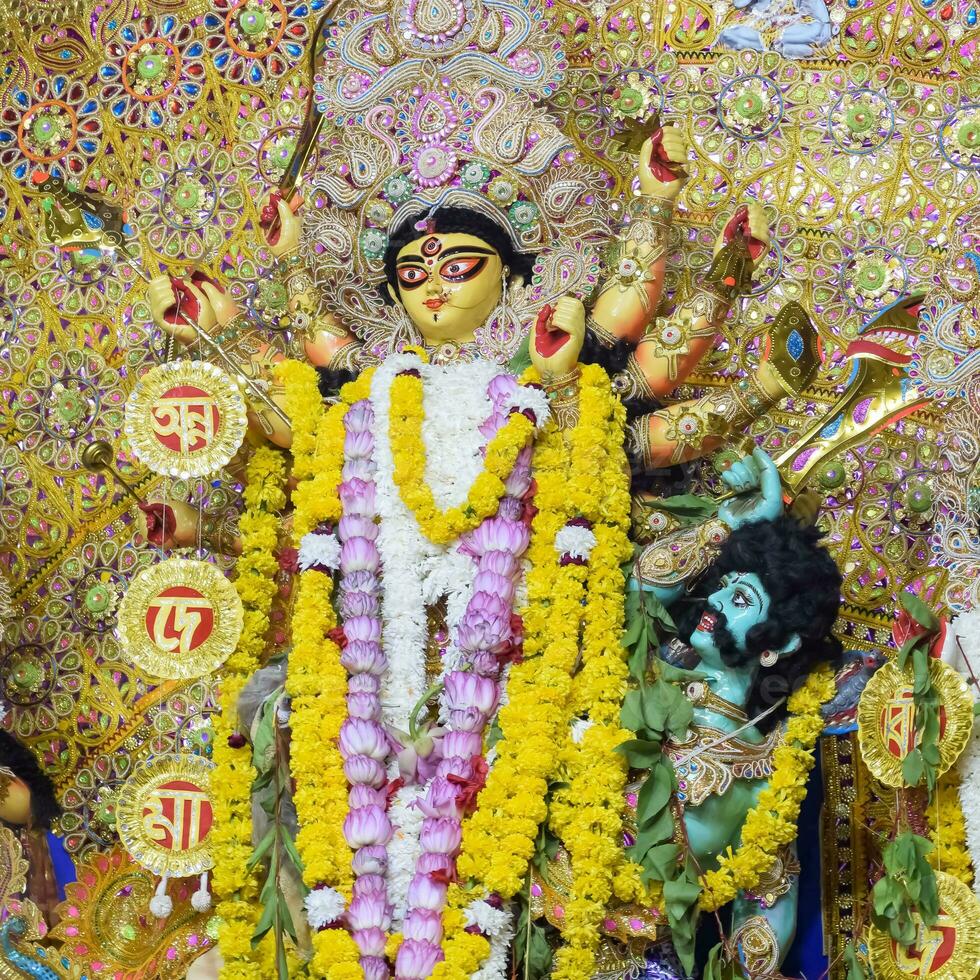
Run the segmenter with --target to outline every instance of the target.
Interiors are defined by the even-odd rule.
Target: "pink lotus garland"
[[[393,835],[387,809],[385,762],[393,746],[381,722],[380,679],[388,664],[381,643],[380,586],[380,558],[375,542],[377,536],[372,432],[373,412],[369,401],[363,400],[352,405],[345,417],[345,462],[339,491],[343,514],[336,531],[341,542],[339,610],[346,642],[341,658],[349,674],[347,702],[348,716],[341,727],[340,746],[349,783],[349,811],[342,830],[354,854],[352,865],[355,875],[352,899],[346,913],[346,922],[358,947],[365,980],[388,980],[390,973],[385,954],[386,937],[392,918],[384,874],[387,867],[387,844]]]
[[[419,980],[429,977],[436,964],[443,959],[441,915],[449,882],[455,877],[455,861],[461,843],[461,817],[487,769],[482,753],[484,731],[500,700],[499,681],[504,655],[515,641],[512,607],[521,558],[529,543],[523,498],[531,487],[531,446],[521,452],[506,484],[507,494],[502,500],[496,516],[488,519],[464,538],[459,548],[478,564],[471,597],[456,629],[456,644],[462,655],[461,666],[445,675],[444,699],[449,712],[448,733],[441,739],[441,760],[416,805],[422,810],[421,851],[408,893],[408,908],[395,967],[396,980]],[[495,410],[479,430],[488,441],[505,424],[510,410],[515,410],[516,383],[510,375],[499,375],[487,389]]]

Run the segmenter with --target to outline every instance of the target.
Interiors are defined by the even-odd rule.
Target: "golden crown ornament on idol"
[[[911,666],[903,670],[893,661],[884,665],[873,675],[863,692],[857,708],[858,735],[862,758],[873,775],[887,786],[900,787],[907,784],[903,778],[902,765],[907,755],[917,746],[919,737],[915,727],[913,675]],[[973,702],[967,684],[954,668],[933,657],[929,664],[932,683],[940,698],[938,747],[940,756],[937,777],[949,770],[966,746],[973,728]]]
[[[154,367],[137,382],[126,404],[124,430],[135,455],[154,473],[187,479],[211,474],[225,466],[241,446],[247,427],[246,405],[237,385],[221,368],[204,361],[176,360]]]
[[[166,893],[168,879],[201,875],[200,887],[191,900],[198,912],[210,905],[206,874],[214,864],[207,838],[215,820],[210,795],[210,779],[214,764],[201,756],[182,754],[158,756],[139,765],[120,790],[117,809],[117,828],[121,842],[134,861],[152,873],[161,876],[161,881],[150,903],[150,911],[159,918],[167,918],[174,907]]]
[[[868,935],[869,958],[875,980],[975,980],[980,970],[980,904],[968,886],[952,875],[937,870],[936,881],[939,898],[939,914],[936,922],[930,927],[919,921],[916,939],[906,947],[896,941],[884,930],[872,925]]]
[[[219,668],[235,649],[243,627],[243,606],[235,588],[214,565],[204,561],[171,558],[145,569],[135,576],[118,606],[117,629],[122,648],[135,664],[152,676],[175,680],[189,680],[209,673]]]

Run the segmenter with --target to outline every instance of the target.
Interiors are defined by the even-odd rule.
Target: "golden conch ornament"
[[[212,474],[227,464],[242,445],[247,426],[246,404],[235,382],[223,370],[207,362],[178,360],[155,366],[137,382],[126,404],[124,430],[135,455],[153,472],[185,479]]]
[[[881,667],[872,677],[861,696],[857,711],[858,737],[862,757],[870,772],[885,785],[899,787],[905,785],[902,772],[903,761],[919,742],[914,723],[913,679],[911,667],[903,672],[893,660]],[[973,727],[972,700],[966,683],[954,669],[934,657],[930,662],[931,680],[940,697],[939,717],[940,733],[938,741],[940,760],[937,775],[941,775],[950,769],[967,744]]]
[[[194,560],[171,558],[144,569],[134,577],[118,608],[117,629],[122,648],[135,664],[150,675],[171,680],[188,680],[207,674],[219,668],[235,649],[243,627],[243,607],[235,588],[212,563]]]
[[[980,904],[968,886],[949,873],[936,872],[940,908],[937,922],[929,927],[919,921],[916,939],[907,947],[896,942],[884,930],[871,926],[868,936],[869,958],[875,980],[907,980],[913,978],[940,980],[974,980],[980,970]]]
[[[186,754],[158,756],[139,765],[118,793],[117,828],[121,842],[134,861],[154,874],[183,877],[199,874],[214,866],[207,839],[215,818],[209,792],[213,763],[203,757]]]

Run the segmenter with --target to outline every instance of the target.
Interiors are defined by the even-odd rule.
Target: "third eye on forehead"
[[[462,245],[451,247],[437,254],[440,261],[456,255],[492,256],[496,254],[493,249],[474,245]],[[397,265],[414,263],[422,264],[424,260],[421,255],[411,253],[397,257]]]

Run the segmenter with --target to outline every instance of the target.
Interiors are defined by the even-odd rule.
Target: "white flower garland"
[[[311,928],[318,930],[337,920],[343,915],[346,906],[344,897],[341,893],[329,886],[324,886],[313,890],[308,893],[304,902],[308,922]]]
[[[596,538],[594,532],[589,528],[571,524],[567,524],[556,533],[554,545],[556,551],[560,554],[587,560],[596,544]]]
[[[511,908],[496,909],[483,900],[475,902],[465,910],[466,925],[476,925],[486,936],[490,944],[490,953],[479,969],[473,974],[471,980],[504,980],[508,972],[510,944],[515,934],[514,914]]]
[[[312,567],[321,567],[336,570],[340,564],[341,546],[336,534],[313,531],[301,537],[298,558],[298,565],[301,570],[306,570]]]
[[[388,815],[393,828],[393,835],[387,846],[388,852],[388,867],[386,875],[389,899],[392,904],[392,929],[400,932],[407,909],[407,894],[421,849],[420,838],[421,825],[424,818],[422,811],[413,804],[424,790],[418,786],[404,786],[397,791],[392,800]]]

